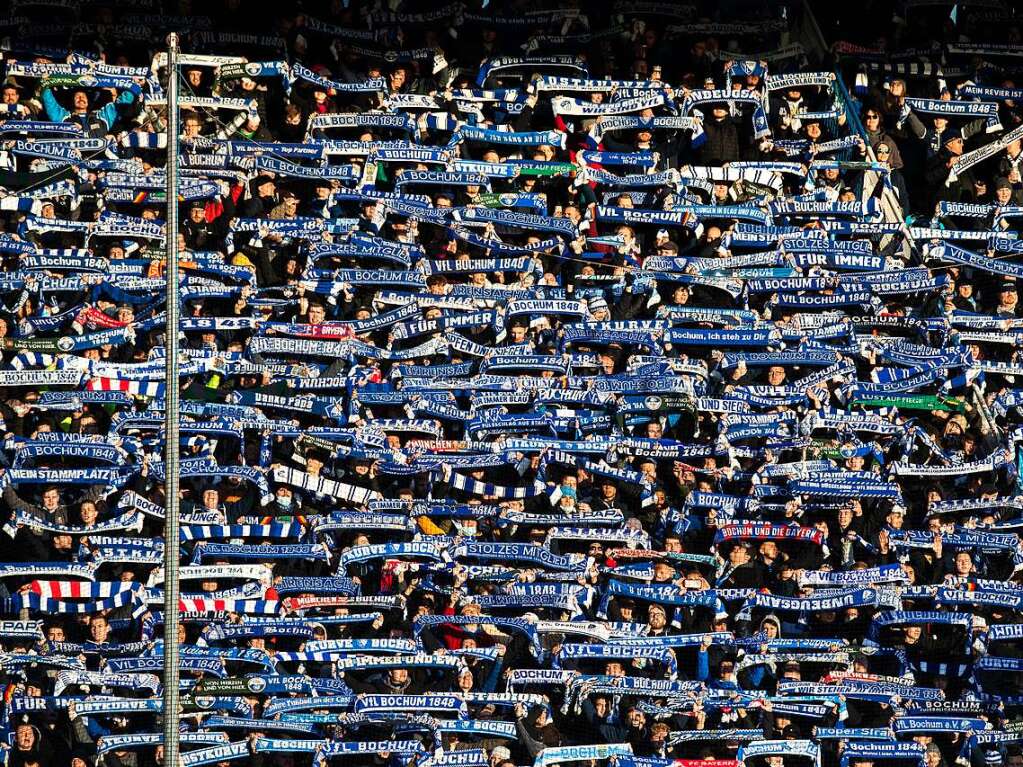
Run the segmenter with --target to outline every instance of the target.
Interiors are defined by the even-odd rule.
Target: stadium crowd
[[[4,81],[0,95],[0,670],[4,763],[19,767],[162,766],[166,237],[177,238],[181,267],[181,444],[181,614],[182,763],[386,767],[1023,767],[1023,488],[1020,483],[1023,200],[1020,25],[1009,3],[869,2],[871,23],[855,19],[856,3],[822,12],[823,29],[851,33],[820,58],[799,37],[814,24],[803,5],[750,2],[373,3],[311,2],[261,10],[237,0],[174,3],[14,0],[1,24]],[[166,231],[167,65],[163,37],[182,31],[179,231]]]

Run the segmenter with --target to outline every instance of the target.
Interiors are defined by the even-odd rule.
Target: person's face
[[[778,386],[782,384],[785,378],[785,371],[783,367],[779,366],[773,366],[769,368],[767,378],[769,386]]]
[[[325,318],[325,311],[322,306],[314,305],[309,307],[308,315],[310,325],[311,324],[320,324],[324,322]]]
[[[219,492],[213,489],[208,489],[203,492],[202,500],[204,507],[208,509],[216,509],[219,503]]]
[[[1006,205],[1011,201],[1012,189],[1007,187],[999,187],[995,194],[997,202],[1001,205]]]
[[[941,758],[940,752],[936,752],[928,750],[925,755],[926,767],[936,767],[940,764]]]
[[[746,563],[749,559],[749,554],[745,547],[739,546],[735,546],[729,553],[729,558],[732,565],[740,565]]]
[[[959,552],[955,558],[955,566],[957,574],[961,576],[968,575],[972,569],[972,561],[969,555],[964,552]]]
[[[52,488],[45,491],[42,496],[42,503],[44,508],[48,511],[53,511],[58,508],[60,501],[59,491]]]
[[[647,425],[647,437],[654,439],[660,439],[664,433],[661,424],[658,422],[652,422]]]
[[[915,568],[911,565],[907,563],[902,563],[902,570],[906,577],[909,585],[915,584]]]
[[[90,621],[89,628],[90,637],[93,641],[102,643],[106,641],[110,631],[109,626],[105,618],[101,616],[97,616]]]
[[[89,103],[87,94],[83,91],[76,91],[73,96],[73,104],[75,111],[87,111]]]
[[[665,562],[658,562],[654,568],[654,580],[660,582],[665,582],[672,579],[675,574],[673,568]]]
[[[612,661],[607,664],[606,669],[606,675],[611,676],[620,677],[625,675],[624,669],[621,663],[616,661]]]
[[[845,528],[849,526],[853,519],[853,513],[851,508],[844,507],[839,509],[838,514],[838,522],[841,528]]]
[[[35,739],[35,735],[34,731],[30,725],[24,724],[17,727],[15,734],[15,743],[18,749],[22,751],[28,751],[32,749]]]
[[[880,114],[872,109],[866,112],[864,118],[865,128],[869,131],[875,131],[879,130],[880,124]]]
[[[190,69],[186,71],[187,78],[189,85],[193,88],[200,86],[202,81],[202,71],[198,69]]]
[[[666,624],[666,617],[663,609],[660,609],[652,607],[649,611],[649,624],[651,628],[658,629],[664,628]]]
[[[94,504],[86,502],[82,504],[80,511],[80,516],[83,524],[90,525],[96,521],[97,517],[97,510]]]
[[[1010,288],[1002,291],[1000,295],[1000,302],[1003,307],[1015,307],[1018,301],[1018,294],[1014,288]]]
[[[59,626],[53,626],[48,629],[47,636],[48,641],[53,642],[64,642],[66,637],[63,627]]]
[[[2,92],[2,102],[5,104],[17,104],[19,100],[19,95],[16,89],[10,88],[4,88]]]
[[[629,713],[629,724],[636,728],[642,728],[645,722],[645,717],[643,713],[637,710],[631,710]]]
[[[200,120],[189,118],[184,123],[184,134],[186,137],[193,138],[200,135],[201,125]]]
[[[772,622],[768,622],[763,625],[762,629],[765,635],[769,639],[773,639],[778,637],[778,630],[776,624]]]
[[[811,140],[816,141],[820,139],[822,134],[820,123],[812,122],[806,125],[806,131],[807,135]]]
[[[409,673],[407,669],[401,668],[396,668],[389,671],[389,676],[392,684],[399,685],[404,684],[408,681]]]
[[[922,630],[920,626],[907,626],[905,630],[905,634],[908,639],[915,641],[919,639],[922,633]]]

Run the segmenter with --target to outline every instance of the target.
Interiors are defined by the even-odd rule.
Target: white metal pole
[[[178,35],[172,32],[167,38],[168,49],[166,203],[166,261],[167,297],[166,320],[165,443],[164,467],[165,471],[164,590],[163,742],[165,767],[179,767],[179,647],[178,643],[179,617],[179,507],[179,280],[177,239],[178,227],[178,199],[177,186],[179,143],[178,83]]]

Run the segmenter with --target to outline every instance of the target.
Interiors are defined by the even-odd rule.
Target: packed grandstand
[[[10,0],[0,21],[3,78],[0,94],[0,685],[0,759],[15,767],[162,766],[164,561],[180,557],[181,765],[424,767],[1023,767],[1023,311],[1021,22],[1012,2],[873,1],[845,4],[628,0],[282,3]],[[178,231],[167,231],[168,31],[181,34]],[[180,540],[165,548],[164,431],[168,384],[180,389]],[[167,238],[176,240],[180,265],[180,382],[166,381]]]

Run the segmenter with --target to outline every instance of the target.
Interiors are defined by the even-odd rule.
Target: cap
[[[1010,181],[1005,177],[1000,177],[995,180],[994,187],[996,191],[1003,188],[1012,190],[1012,185]]]
[[[952,130],[947,132],[943,139],[943,144],[947,144],[953,141],[958,140],[962,140],[963,138],[962,132],[959,130]]]
[[[607,309],[608,307],[607,301],[601,296],[596,296],[588,300],[588,308],[591,313],[603,309]]]
[[[497,746],[490,750],[491,756],[499,760],[509,760],[511,757],[511,752],[506,746]]]

